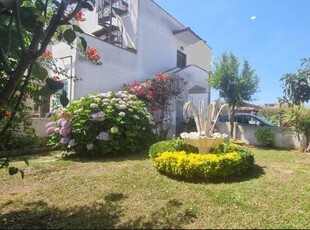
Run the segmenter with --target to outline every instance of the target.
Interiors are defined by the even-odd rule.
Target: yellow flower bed
[[[154,160],[154,164],[157,170],[162,173],[167,175],[179,177],[189,179],[199,179],[218,178],[218,177],[222,178],[235,175],[240,175],[246,170],[254,164],[254,157],[251,153],[245,152],[239,152],[235,151],[223,154],[199,154],[191,153],[187,154],[185,151],[175,152],[171,152],[167,151],[159,154]]]

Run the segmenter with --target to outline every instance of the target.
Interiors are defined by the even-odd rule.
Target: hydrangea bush
[[[46,125],[46,131],[50,137],[49,144],[55,146],[61,146],[64,150],[69,151],[73,150],[80,154],[87,154],[94,153],[99,154],[135,152],[147,147],[152,143],[154,136],[150,122],[150,116],[142,101],[135,96],[125,91],[114,92],[90,94],[77,100],[72,102],[71,105],[61,111],[54,120]]]

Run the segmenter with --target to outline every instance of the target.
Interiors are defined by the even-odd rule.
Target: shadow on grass
[[[194,221],[197,217],[197,210],[193,209],[184,208],[182,202],[176,199],[170,200],[163,206],[159,209],[154,211],[148,215],[140,214],[137,218],[131,219],[119,226],[119,228],[130,229],[182,229],[185,225],[190,223]]]
[[[85,206],[79,206],[67,208],[51,206],[46,201],[41,201],[25,203],[23,209],[6,212],[1,215],[0,222],[1,229],[8,229],[12,228],[19,229],[90,229],[117,229],[121,228],[125,229],[150,228],[169,228],[182,228],[186,224],[192,222],[195,217],[196,219],[196,211],[182,207],[182,202],[175,200],[170,200],[162,207],[154,211],[149,215],[144,215],[141,212],[132,214],[132,217],[127,221],[121,221],[122,216],[124,216],[124,209],[121,204],[122,201],[128,197],[121,193],[110,193],[104,197],[105,202],[98,202]],[[14,199],[0,206],[2,210],[7,207],[14,206]]]
[[[254,146],[251,145],[247,146],[248,148],[253,149],[256,151],[262,150],[265,151],[284,152],[282,151],[292,152],[290,151],[298,152],[302,153],[302,151],[294,149],[290,149],[278,147],[274,147],[262,146]]]
[[[129,161],[144,160],[149,158],[148,155],[147,151],[141,151],[143,152],[133,153],[125,153],[119,154],[121,153],[116,154],[98,155],[100,154],[94,155],[84,155],[78,154],[73,152],[68,154],[64,154],[61,160],[65,160],[79,162],[83,163],[92,162],[108,162],[112,161],[114,162]]]
[[[147,151],[135,153],[114,154],[104,155],[83,155],[77,154],[73,152],[68,153],[64,153],[60,150],[56,151],[54,151],[46,152],[38,154],[19,156],[15,156],[10,159],[12,162],[17,161],[22,161],[25,159],[33,161],[40,160],[40,158],[45,157],[50,157],[50,158],[55,160],[56,161],[69,161],[82,163],[93,162],[114,162],[129,161],[144,160],[150,158],[148,157],[148,153]]]
[[[123,211],[121,206],[116,202],[120,200],[113,201],[106,197],[105,202],[92,204],[88,206],[78,206],[66,209],[52,206],[49,206],[45,201],[32,202],[26,203],[24,209],[3,214],[1,216],[0,222],[1,228],[33,229],[45,229],[49,228],[56,229],[62,229],[64,228],[69,229],[78,228],[83,229],[106,228],[113,228],[119,221]],[[124,195],[114,194],[116,195],[110,194],[107,196],[116,196],[123,200]]]
[[[239,176],[233,176],[225,178],[216,178],[204,179],[200,178],[194,179],[186,179],[178,177],[168,175],[161,173],[164,175],[172,179],[179,181],[184,181],[188,183],[200,184],[209,183],[217,184],[222,183],[236,183],[249,180],[256,179],[264,175],[265,175],[265,170],[263,169],[267,167],[263,167],[256,164],[255,164],[250,168],[243,174]]]

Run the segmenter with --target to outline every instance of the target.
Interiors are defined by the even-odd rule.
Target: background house
[[[175,102],[175,107],[170,135],[178,131],[178,124],[183,121],[182,109],[185,101],[192,99],[196,105],[203,97],[208,104],[210,100],[210,91],[206,80],[211,69],[211,49],[202,38],[193,32],[190,28],[185,26],[158,5],[152,0],[96,0],[94,11],[83,11],[86,20],[82,22],[77,22],[85,33],[81,35],[87,40],[88,46],[96,48],[101,58],[102,65],[94,65],[75,49],[73,49],[61,42],[53,45],[51,49],[54,58],[58,58],[59,65],[68,69],[68,75],[80,77],[82,81],[64,80],[70,101],[92,92],[106,92],[112,90],[120,90],[124,83],[129,83],[135,80],[142,81],[160,72],[166,72],[184,77],[188,83],[182,99]]]

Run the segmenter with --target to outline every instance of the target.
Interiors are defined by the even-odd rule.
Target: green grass
[[[191,183],[172,179],[158,173],[152,165],[152,160],[147,158],[145,154],[137,154],[130,156],[93,159],[62,159],[59,152],[51,152],[42,156],[29,156],[29,168],[18,158],[11,164],[23,168],[26,177],[22,180],[19,175],[9,176],[5,170],[0,170],[0,228],[142,228],[282,228],[310,228],[310,156],[302,153],[279,150],[253,148],[257,165],[253,169],[247,176],[223,181],[215,181],[203,183]]]

